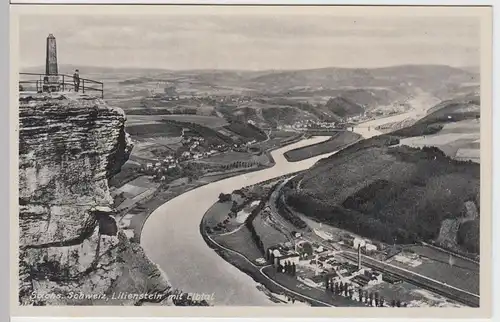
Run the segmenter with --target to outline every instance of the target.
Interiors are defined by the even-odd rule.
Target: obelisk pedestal
[[[59,91],[60,87],[60,78],[58,75],[57,50],[55,37],[51,34],[47,37],[46,50],[46,70],[44,79],[43,90],[45,92],[50,92]]]

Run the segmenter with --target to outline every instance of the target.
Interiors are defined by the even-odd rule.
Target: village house
[[[357,237],[355,237],[348,235],[350,236],[346,236],[342,237],[342,242],[347,245],[351,246],[353,248],[357,250],[359,246],[363,251],[372,252],[378,250],[377,246],[372,243],[368,240]]]
[[[275,256],[275,262],[280,265],[283,266],[288,262],[288,263],[297,265],[299,262],[299,254],[294,252],[292,252],[285,254],[280,254],[282,255],[276,258]]]
[[[355,239],[354,237],[353,244],[353,248],[356,249],[359,247],[364,247],[366,243],[365,240],[357,237]]]
[[[317,246],[319,247],[315,247],[314,250],[315,253],[320,253],[324,252],[324,250],[323,246]]]
[[[366,243],[363,250],[365,254],[370,254],[376,251],[377,251],[377,246],[374,245],[370,243]]]
[[[295,264],[297,265],[299,263],[300,255],[292,249],[290,249],[280,246],[273,246],[275,247],[270,247],[268,250],[268,254],[270,257],[271,253],[274,257],[274,261],[273,265],[279,265],[277,264],[284,266],[287,261],[291,264]]]
[[[343,263],[339,265],[339,267],[338,271],[340,274],[350,276],[355,273],[358,272],[358,266],[350,263]]]
[[[163,163],[167,165],[175,163],[177,161],[172,157],[174,156],[167,156],[163,161]]]
[[[383,276],[381,272],[375,272],[367,269],[363,269],[359,272],[360,273],[351,279],[351,280],[356,283],[363,287],[369,285],[375,285],[381,283],[383,280]]]

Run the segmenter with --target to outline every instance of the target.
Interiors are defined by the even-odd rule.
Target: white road
[[[333,154],[329,153],[298,162],[288,162],[282,154],[286,151],[320,142],[330,138],[326,136],[304,140],[276,150],[271,153],[276,163],[275,167],[226,179],[197,188],[181,195],[167,202],[154,211],[145,223],[141,236],[141,243],[148,257],[162,269],[174,287],[184,291],[210,294],[215,293],[215,301],[211,304],[220,305],[255,306],[277,305],[268,299],[266,295],[256,288],[257,284],[247,275],[226,261],[211,249],[207,245],[201,236],[199,226],[203,215],[216,200],[221,192],[229,193],[244,186],[255,184],[275,177],[309,168],[319,160]],[[367,138],[380,134],[374,127],[379,125],[404,119],[409,116],[404,114],[368,122],[355,128],[356,132]]]

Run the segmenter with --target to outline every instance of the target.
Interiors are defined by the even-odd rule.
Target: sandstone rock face
[[[80,95],[66,96],[53,93],[20,97],[19,123],[19,266],[19,300],[21,305],[58,305],[105,304],[111,302],[104,296],[116,291],[129,292],[167,292],[170,288],[166,279],[152,262],[147,259],[139,245],[130,243],[122,232],[117,229],[114,217],[113,202],[108,189],[108,178],[119,171],[132,149],[132,144],[124,130],[126,117],[121,109],[110,107],[100,99]],[[133,301],[121,300],[111,304],[134,304]],[[86,296],[71,296],[75,294]]]

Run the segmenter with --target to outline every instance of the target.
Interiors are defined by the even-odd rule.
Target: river
[[[278,305],[268,299],[266,294],[256,288],[257,284],[253,279],[226,261],[213,250],[209,248],[199,232],[199,226],[204,214],[213,204],[217,200],[220,193],[229,193],[244,186],[255,184],[282,175],[309,168],[319,160],[333,154],[329,153],[297,162],[288,162],[283,155],[286,151],[328,140],[328,136],[322,136],[308,139],[277,149],[271,153],[276,163],[272,168],[245,174],[229,178],[194,189],[168,201],[153,212],[145,222],[141,235],[141,244],[149,258],[163,270],[173,286],[186,292],[214,294],[214,300],[211,304],[217,305],[242,306],[261,306]],[[379,125],[403,119],[408,116],[403,114],[367,122],[356,127],[354,131],[366,138],[380,134],[375,128]]]

